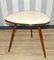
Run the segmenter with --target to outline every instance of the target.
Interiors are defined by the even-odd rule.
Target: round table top
[[[49,22],[50,22],[50,18],[45,14],[38,11],[22,11],[20,12],[16,12],[5,17],[5,19],[6,21],[18,24],[45,24]]]

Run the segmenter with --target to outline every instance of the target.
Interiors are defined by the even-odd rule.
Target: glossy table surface
[[[45,14],[41,12],[37,11],[23,11],[19,12],[16,12],[5,17],[5,19],[6,21],[18,24],[18,23],[21,24],[31,24],[29,25],[34,24],[45,24],[49,22],[50,22],[50,18]]]

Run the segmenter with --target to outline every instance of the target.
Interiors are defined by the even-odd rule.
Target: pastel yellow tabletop
[[[38,11],[23,11],[21,12],[16,12],[5,17],[5,20],[9,22],[15,23],[19,24],[17,23],[22,24],[45,24],[49,22],[50,22],[50,18],[45,14]]]

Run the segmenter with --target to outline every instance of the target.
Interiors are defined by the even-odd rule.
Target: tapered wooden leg
[[[46,54],[44,44],[42,33],[40,26],[39,28],[38,26],[38,30],[41,43],[44,55],[45,59],[46,58]]]
[[[9,47],[8,52],[10,52],[10,51],[12,44],[14,37],[16,29],[16,24],[14,24],[13,30],[11,38]]]
[[[33,33],[31,28],[31,39],[33,37]]]

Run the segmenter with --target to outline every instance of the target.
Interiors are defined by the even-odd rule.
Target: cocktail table
[[[42,47],[44,56],[46,59],[46,54],[44,45],[42,32],[41,29],[41,25],[45,24],[50,22],[50,18],[45,14],[39,11],[20,11],[22,12],[18,11],[20,12],[16,12],[7,16],[4,18],[5,20],[6,21],[14,24],[13,29],[12,35],[11,38],[9,47],[8,51],[9,53],[12,45],[12,44],[15,33],[17,24],[27,24],[31,26],[33,25],[37,25],[39,34],[40,40]],[[31,37],[32,35],[32,28],[31,30]]]

